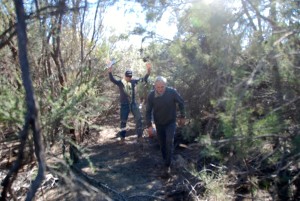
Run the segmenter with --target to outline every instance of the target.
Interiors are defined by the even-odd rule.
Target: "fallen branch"
[[[265,138],[269,137],[286,138],[285,136],[277,134],[265,134],[267,135],[253,136],[238,136],[225,139],[217,140],[215,140],[211,141],[212,144],[225,143],[229,142],[238,141],[253,139]]]
[[[76,172],[76,174],[81,177],[90,184],[96,187],[101,189],[102,190],[104,194],[109,195],[111,197],[113,197],[113,200],[118,201],[127,201],[127,200],[122,194],[108,186],[108,185],[102,183],[89,176],[85,173],[83,172],[78,168],[74,166],[71,167],[71,168],[75,174]]]
[[[129,201],[131,199],[135,200],[139,200],[139,198],[151,198],[152,201],[152,199],[157,200],[164,200],[166,199],[162,198],[156,196],[144,194],[139,194],[141,195],[135,195],[128,197]]]

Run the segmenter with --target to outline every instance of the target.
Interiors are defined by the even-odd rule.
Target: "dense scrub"
[[[119,63],[114,71],[116,76],[122,76],[125,69],[131,67],[137,76],[144,75],[144,60],[150,61],[153,66],[150,81],[158,74],[167,77],[169,85],[176,88],[186,101],[187,123],[179,132],[177,144],[201,147],[194,157],[191,180],[201,181],[202,189],[194,189],[199,199],[205,199],[217,193],[213,189],[222,189],[221,197],[229,185],[235,195],[249,195],[254,198],[256,192],[266,191],[275,200],[299,200],[299,116],[300,112],[299,69],[300,64],[299,49],[299,1],[284,2],[277,0],[257,1],[239,0],[214,1],[210,3],[199,1],[191,3],[183,1],[137,1],[146,15],[146,23],[118,36],[113,32],[107,33],[103,23],[105,9],[119,1],[99,1],[95,4],[84,1],[34,1],[26,3],[22,12],[23,1],[3,1],[0,7],[0,114],[1,170],[1,178],[8,178],[3,182],[1,198],[19,196],[13,187],[16,181],[20,181],[20,173],[35,170],[30,181],[37,175],[42,184],[41,176],[50,172],[59,175],[59,171],[46,162],[55,157],[51,151],[60,147],[60,159],[54,164],[70,174],[72,164],[82,159],[77,155],[84,155],[84,145],[91,136],[92,131],[99,131],[107,124],[106,120],[118,109],[117,89],[109,82],[105,67],[108,59],[117,58]],[[172,40],[162,38],[149,28],[151,24],[161,19],[166,12],[172,12],[172,22],[177,25],[178,30]],[[130,43],[129,38],[134,34],[142,36],[141,47],[120,45],[126,42]],[[39,185],[33,181],[31,188],[25,188],[24,193],[33,196]],[[143,92],[147,91],[152,87],[138,89]],[[221,181],[228,181],[226,188]],[[220,184],[217,188],[209,184]],[[42,170],[45,164],[46,169],[44,174]]]

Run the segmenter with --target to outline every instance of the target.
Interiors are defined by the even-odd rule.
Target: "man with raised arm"
[[[126,70],[124,78],[120,80],[116,80],[113,75],[112,72],[113,66],[113,62],[108,69],[108,72],[110,81],[117,85],[119,89],[120,97],[120,122],[121,120],[120,127],[121,131],[119,132],[121,145],[125,143],[126,131],[126,126],[128,118],[130,111],[133,114],[136,126],[136,131],[138,138],[137,138],[139,143],[140,142],[142,137],[143,132],[142,117],[141,113],[135,99],[136,94],[135,89],[136,85],[140,83],[141,82],[147,82],[149,76],[151,71],[151,65],[148,61],[146,64],[147,71],[146,75],[142,78],[138,78],[134,79],[132,78],[132,74],[133,74],[131,70]]]

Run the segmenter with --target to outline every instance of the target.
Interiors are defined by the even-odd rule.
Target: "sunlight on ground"
[[[104,136],[107,138],[98,138],[97,143],[103,143],[107,141],[107,139],[113,139],[116,135],[116,129],[113,127],[107,126],[103,126],[100,132],[99,133],[100,136]]]

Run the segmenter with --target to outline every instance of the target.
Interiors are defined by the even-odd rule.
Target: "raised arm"
[[[148,81],[148,77],[150,76],[152,66],[150,62],[147,62],[146,64],[147,72],[145,76],[143,77],[141,81],[147,82]]]
[[[146,65],[147,70],[147,74],[150,75],[152,66],[150,62],[147,62]]]
[[[115,79],[113,75],[112,76],[113,63],[112,66],[111,64],[109,68],[108,66],[108,72],[110,81],[114,83],[114,84],[118,84],[119,81]]]

